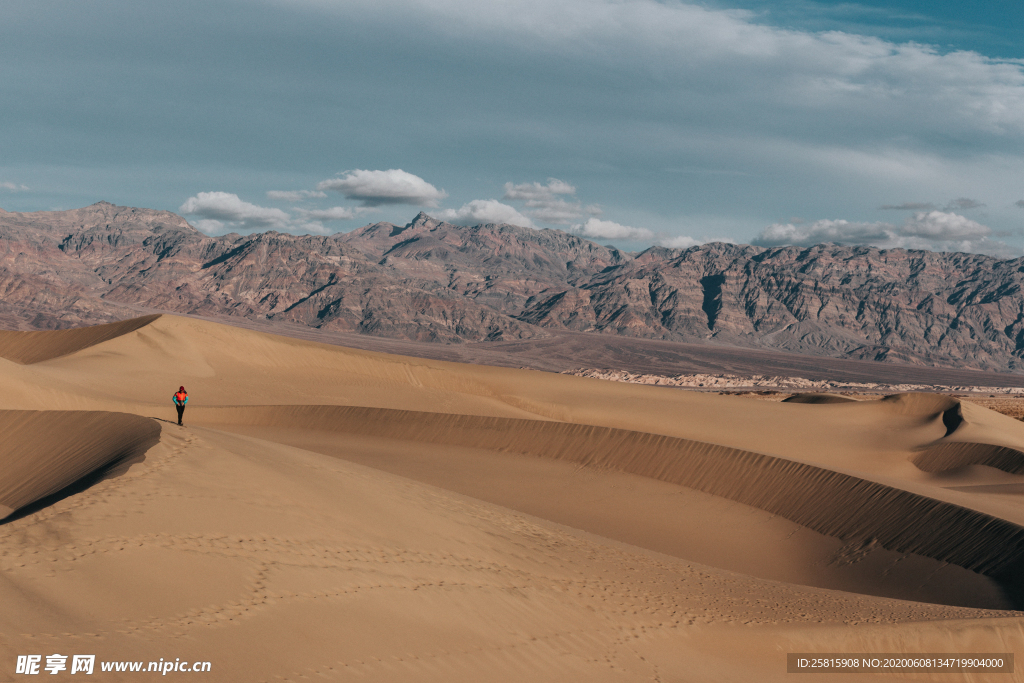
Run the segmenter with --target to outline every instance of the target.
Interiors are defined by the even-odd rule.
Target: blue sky
[[[970,50],[994,58],[1024,58],[1024,4],[1013,0],[997,0],[971,5],[960,0],[863,0],[859,2],[813,2],[806,0],[742,0],[730,3],[713,3],[720,9],[745,9],[755,13],[755,21],[768,25],[812,32],[834,30],[880,37],[894,43],[915,42],[932,45],[942,50]]]
[[[976,251],[1012,256],[1024,254],[1024,73],[1024,3],[990,2],[974,8],[951,2],[711,2],[696,4],[649,0],[509,0],[497,4],[468,0],[220,0],[143,3],[118,0],[5,0],[0,9],[0,207],[12,211],[73,208],[99,201],[177,211],[209,233],[274,229],[295,232],[342,232],[381,219],[404,224],[419,210],[462,223],[504,220],[538,228],[558,227],[634,251],[653,244],[684,246],[714,239],[761,244],[836,242]]]

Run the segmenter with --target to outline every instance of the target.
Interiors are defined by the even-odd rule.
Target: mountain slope
[[[272,232],[248,235],[204,236],[172,213],[99,204],[74,211],[0,214],[0,324],[23,329],[56,328],[128,318],[142,309],[294,322],[316,328],[438,342],[532,339],[560,330],[782,350],[836,357],[907,362],[1004,371],[1020,369],[1024,348],[1024,259],[1003,260],[981,255],[836,246],[766,248],[714,243],[683,250],[657,247],[632,255],[556,230],[534,230],[508,225],[457,226],[420,214],[404,227],[382,222],[333,236],[296,236]]]
[[[1023,259],[1004,261],[980,255],[825,245],[771,249],[711,243],[654,261],[642,258],[594,276],[574,293],[571,307],[553,298],[533,300],[521,318],[544,327],[619,333],[639,337],[687,340],[705,338],[733,345],[771,348],[841,357],[962,365],[995,369],[1017,369],[1024,346],[1024,299],[1021,295]],[[588,326],[571,323],[582,319],[594,321]]]
[[[572,286],[606,268],[628,262],[631,258],[624,253],[557,230],[536,230],[505,224],[489,224],[466,227],[438,221],[421,212],[406,227],[380,223],[335,236],[338,241],[351,246],[408,276],[434,282],[461,296],[481,302],[508,315],[520,315],[530,297]]]

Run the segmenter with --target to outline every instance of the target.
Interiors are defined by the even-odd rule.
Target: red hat
[[[179,392],[185,392],[185,388],[182,386],[180,387],[179,388]]]

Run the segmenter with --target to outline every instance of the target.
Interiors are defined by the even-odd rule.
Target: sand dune
[[[809,529],[848,543],[877,544],[884,549],[933,559],[996,578],[1016,603],[1024,568],[1024,527],[975,511],[860,478],[802,463],[697,441],[579,424],[333,406],[234,407],[202,410],[199,419],[221,425],[227,423],[287,427],[292,430],[328,430],[344,435],[372,436],[423,444],[440,444],[521,454],[568,462],[594,470],[625,472],[701,491],[775,514]]]
[[[903,637],[911,644],[968,649],[976,645],[977,632],[936,632],[934,625],[948,619],[981,622],[1012,648],[1024,642],[1015,626],[999,621],[1006,613],[878,599],[758,580],[642,551],[381,472],[299,450],[198,428],[163,432],[160,443],[127,476],[103,481],[82,494],[0,527],[1,557],[0,657],[12,662],[16,653],[93,653],[101,660],[155,660],[160,657],[213,662],[209,680],[258,680],[549,681],[685,680],[700,672],[725,680],[781,680],[786,676],[773,650],[780,645],[839,649],[845,641]],[[821,626],[884,623],[888,631],[850,629],[846,637]],[[99,680],[131,680],[139,674],[108,674]]]
[[[872,401],[830,406],[774,404],[721,396],[496,367],[465,365],[375,353],[279,337],[173,316],[162,316],[148,325],[100,344],[27,367],[13,365],[4,370],[19,381],[19,395],[0,395],[0,408],[127,410],[156,417],[174,417],[169,395],[182,383],[189,389],[194,406],[259,405],[348,405],[429,412],[564,421],[681,437],[783,457],[810,459],[821,457],[820,443],[830,443],[830,453],[845,457],[868,453],[900,457],[944,435],[945,429],[935,427],[935,411],[927,407]],[[743,413],[743,428],[736,429],[736,410]]]
[[[126,414],[91,412],[51,411],[6,411],[0,411],[0,520],[26,506],[76,483],[84,477],[141,455],[159,439],[160,426],[152,420]]]
[[[163,315],[122,324],[119,330],[37,333],[38,358],[0,334],[0,374],[8,387],[0,402],[0,514],[22,509],[0,525],[0,663],[28,653],[93,653],[104,660],[209,660],[215,667],[206,680],[472,681],[785,680],[785,651],[1024,652],[1024,618],[1003,608],[1022,604],[1020,579],[1024,553],[1024,424],[948,397],[902,394],[879,400],[775,403],[504,368],[461,365],[336,347]],[[170,394],[183,383],[192,396],[183,427],[174,426]],[[83,478],[120,462],[117,476]],[[107,673],[103,680],[134,680],[137,675]]]
[[[87,327],[55,331],[0,331],[0,356],[22,364],[32,364],[66,355],[115,338],[142,328],[161,316],[150,315],[124,321]]]

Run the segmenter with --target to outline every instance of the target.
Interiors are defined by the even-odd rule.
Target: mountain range
[[[321,329],[442,343],[539,339],[561,330],[586,333],[779,350],[833,357],[1007,371],[1024,368],[1024,259],[1002,260],[985,255],[830,245],[769,248],[715,242],[682,250],[656,247],[632,254],[557,230],[537,230],[508,225],[455,226],[421,213],[405,226],[382,222],[330,236],[298,236],[273,232],[207,237],[174,213],[99,203],[78,210],[22,213],[0,211],[0,326],[12,329],[51,329],[120,319],[152,311],[290,322]]]

